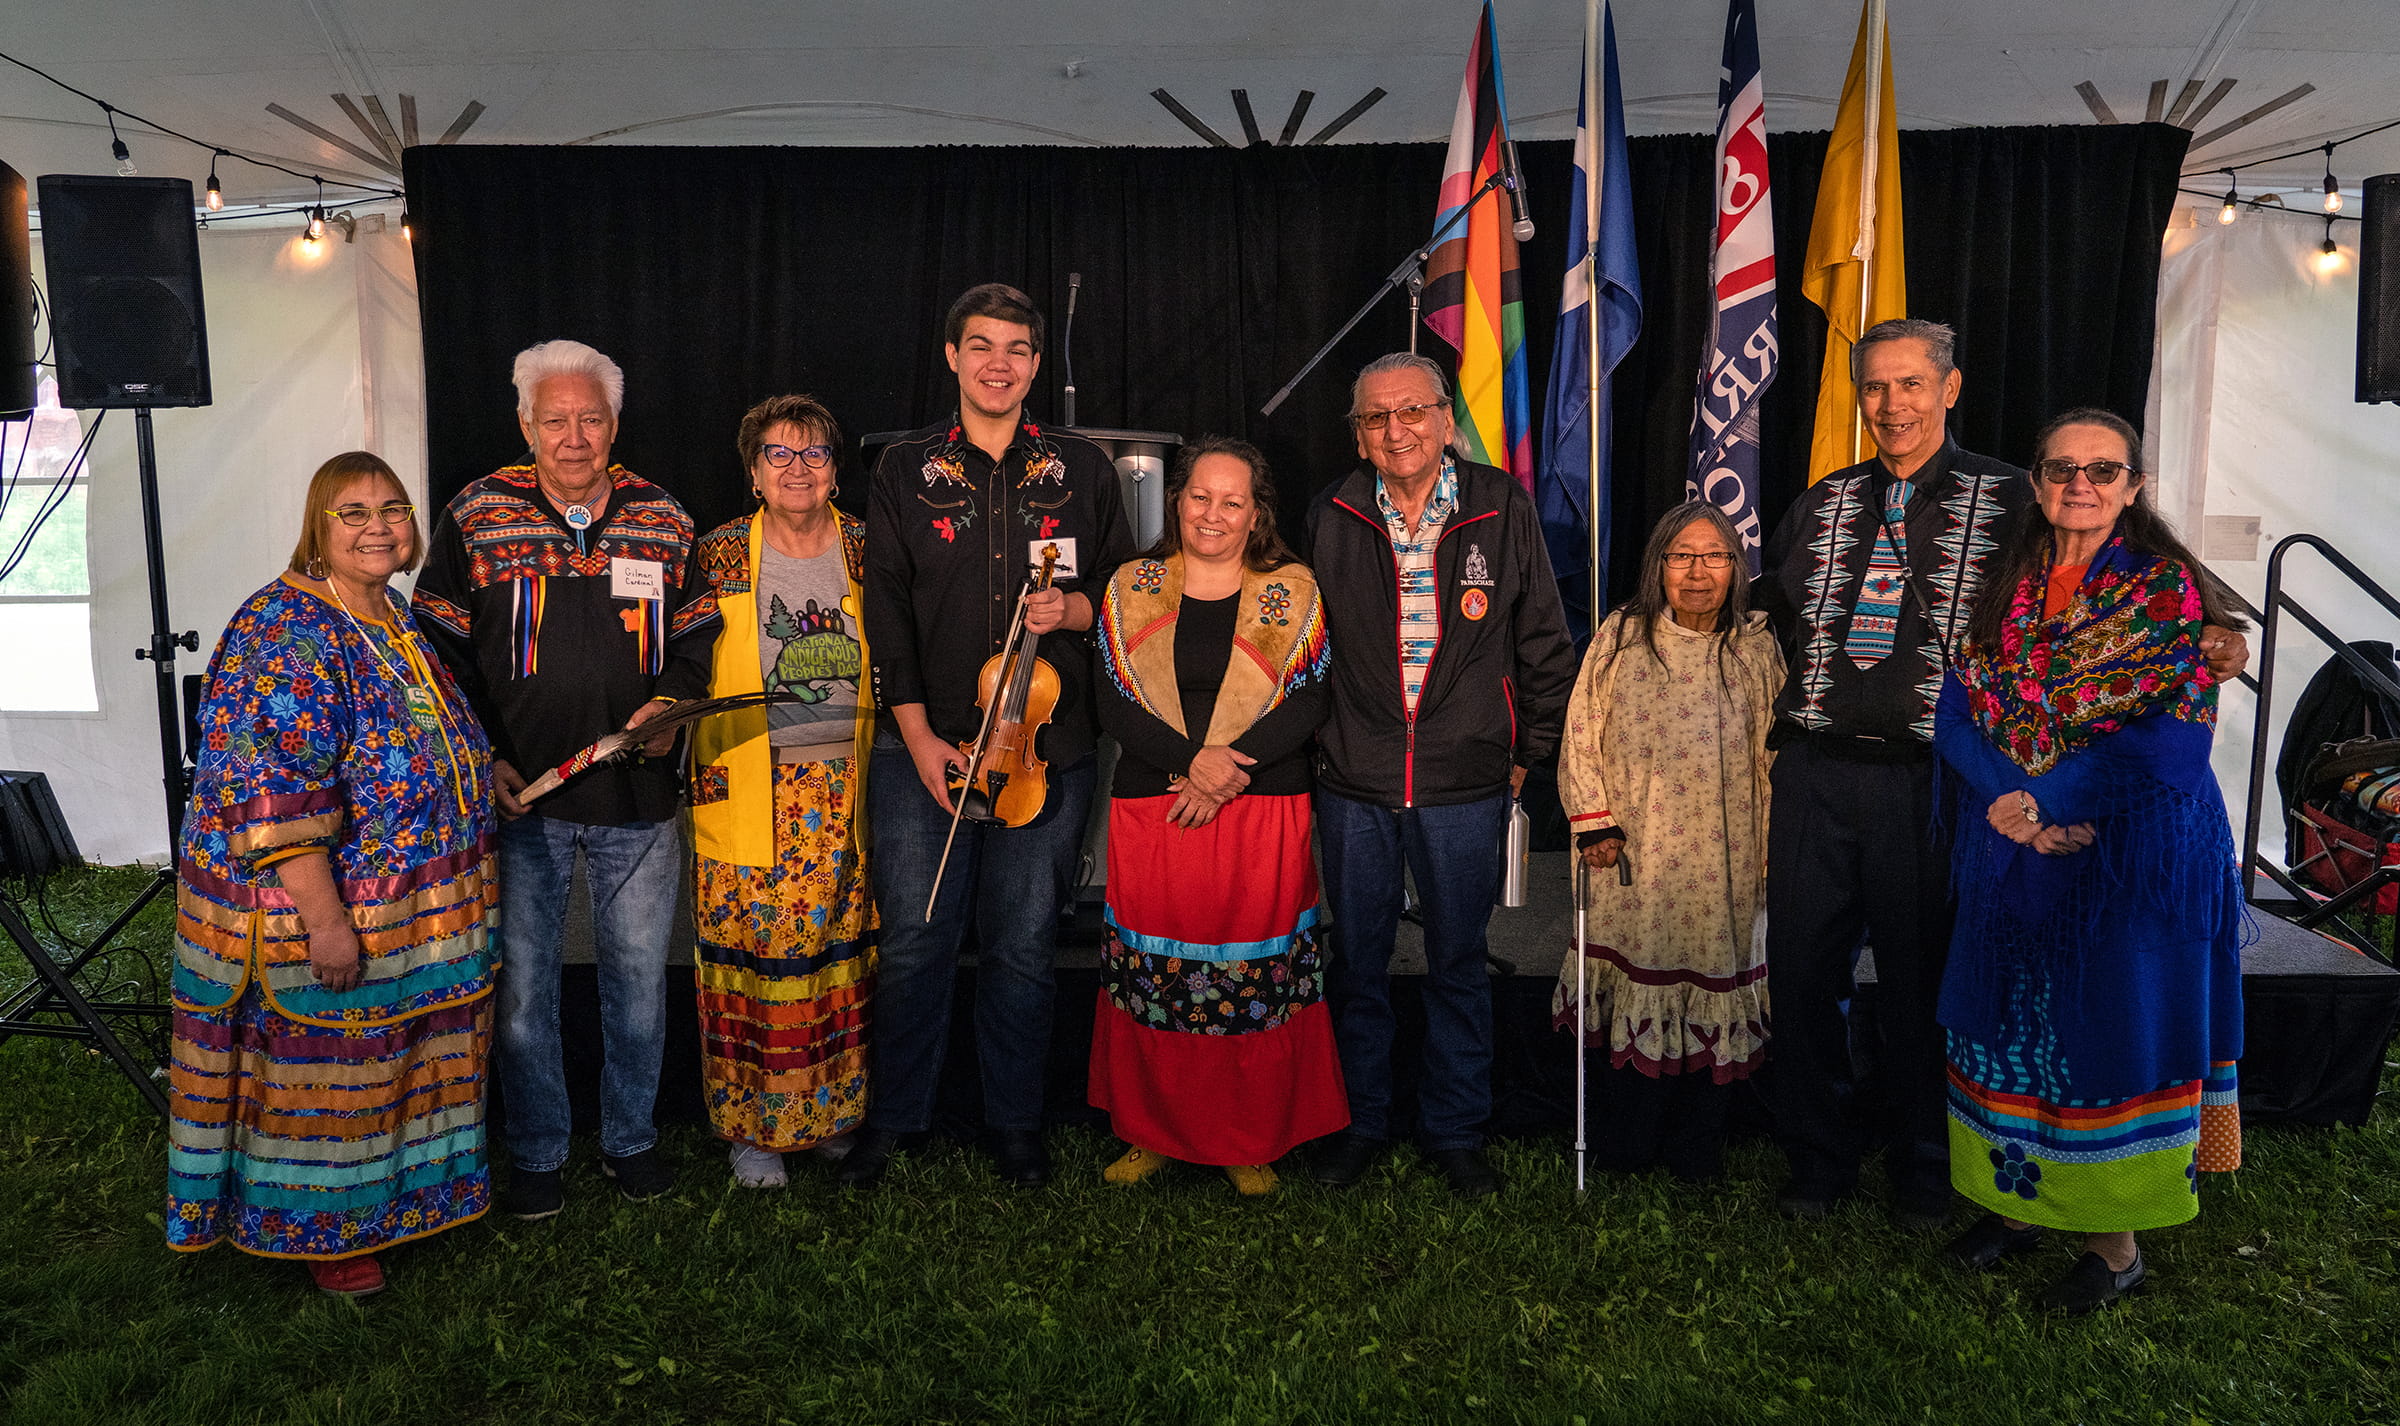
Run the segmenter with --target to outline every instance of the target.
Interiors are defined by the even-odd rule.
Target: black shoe
[[[2081,1255],[2065,1274],[2042,1293],[2038,1301],[2045,1310],[2071,1316],[2086,1315],[2140,1290],[2146,1282],[2146,1267],[2138,1249],[2135,1258],[2125,1271],[2113,1271],[2098,1253],[2088,1251]]]
[[[1829,1217],[1838,1205],[1856,1196],[1856,1187],[1834,1188],[1795,1182],[1786,1186],[1777,1196],[1776,1209],[1780,1215],[1791,1220],[1807,1222],[1820,1221]]]
[[[500,1203],[502,1213],[526,1221],[539,1221],[562,1212],[564,1201],[562,1170],[536,1171],[514,1169]]]
[[[1389,1147],[1384,1140],[1342,1131],[1329,1137],[1311,1152],[1307,1159],[1310,1176],[1319,1184],[1334,1188],[1349,1188],[1365,1175]]]
[[[1052,1163],[1041,1133],[1033,1130],[994,1131],[989,1149],[996,1171],[1003,1182],[1013,1187],[1034,1188],[1048,1185],[1053,1179]]]
[[[1501,1190],[1501,1179],[1481,1150],[1474,1147],[1427,1151],[1425,1158],[1442,1175],[1452,1192],[1461,1199],[1476,1200],[1494,1196]]]
[[[653,1148],[622,1157],[603,1155],[601,1166],[603,1175],[616,1180],[621,1193],[628,1201],[641,1202],[661,1196],[672,1188],[673,1175]]]
[[[893,1158],[902,1148],[903,1136],[896,1132],[869,1128],[856,1131],[851,1146],[832,1176],[836,1184],[849,1189],[866,1190],[879,1186]]]
[[[2035,1251],[2042,1245],[2042,1233],[2039,1227],[2010,1228],[1998,1214],[1987,1214],[1944,1246],[1943,1254],[1969,1271],[1982,1272],[1991,1270],[2005,1257]]]

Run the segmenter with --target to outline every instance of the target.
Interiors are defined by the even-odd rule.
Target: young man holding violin
[[[1023,292],[995,282],[965,292],[947,314],[943,347],[959,391],[955,415],[886,447],[874,472],[868,513],[864,619],[881,717],[866,788],[875,849],[869,863],[882,919],[875,1019],[869,1038],[869,1106],[865,1127],[836,1177],[854,1188],[876,1185],[905,1141],[931,1130],[934,1093],[948,1040],[957,953],[971,924],[978,949],[974,1019],[988,1145],[1003,1181],[1027,1188],[1048,1183],[1052,1170],[1041,1132],[1057,921],[1078,864],[1095,781],[1091,641],[1093,595],[1134,548],[1113,464],[1096,443],[1031,422],[1023,406],[1041,362],[1046,322]],[[1054,583],[1023,597],[1024,647],[1054,669],[1059,692],[1046,725],[1029,731],[1031,754],[1047,767],[1011,772],[1012,785],[1037,776],[1047,783],[1038,813],[1014,826],[960,818],[948,857],[958,785],[986,716],[978,692],[1009,640],[1031,572],[1055,549]]]

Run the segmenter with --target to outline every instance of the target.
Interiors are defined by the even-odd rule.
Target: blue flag
[[[1599,9],[1598,50],[1588,29],[1574,149],[1575,182],[1570,196],[1567,261],[1544,413],[1544,459],[1537,484],[1537,504],[1555,574],[1560,581],[1572,631],[1581,638],[1605,611],[1610,513],[1610,375],[1636,341],[1642,325],[1641,298],[1624,123],[1612,16],[1605,2]],[[1591,124],[1590,89],[1596,73],[1601,85],[1600,124]],[[1602,608],[1593,608],[1590,591],[1596,563]]]
[[[1687,476],[1687,498],[1708,500],[1726,514],[1739,533],[1749,574],[1759,573],[1761,543],[1759,404],[1778,367],[1775,253],[1756,21],[1751,0],[1730,0],[1719,88],[1719,121],[1716,144],[1717,202],[1711,241],[1712,321],[1699,375]]]

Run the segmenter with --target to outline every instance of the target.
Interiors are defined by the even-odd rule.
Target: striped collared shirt
[[[1376,486],[1377,500],[1394,552],[1399,584],[1399,658],[1405,711],[1414,717],[1439,636],[1440,618],[1435,552],[1448,519],[1456,512],[1459,487],[1453,459],[1445,452],[1435,489],[1412,537],[1405,517],[1393,502],[1379,473]]]

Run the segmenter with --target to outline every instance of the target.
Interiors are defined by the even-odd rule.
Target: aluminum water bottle
[[[1505,836],[1503,874],[1500,905],[1505,908],[1522,908],[1526,903],[1527,885],[1530,867],[1531,837],[1531,820],[1519,801],[1512,800]]]

